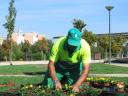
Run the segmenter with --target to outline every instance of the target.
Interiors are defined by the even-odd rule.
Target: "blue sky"
[[[110,5],[114,6],[114,8],[111,12],[111,31],[112,33],[117,32],[128,32],[128,11],[127,13],[128,5],[128,0],[15,0],[15,7],[17,11],[15,30],[16,31],[21,30],[24,32],[37,32],[38,34],[42,34],[46,36],[46,38],[47,38],[51,39],[52,37],[66,35],[69,29],[73,27],[72,23],[74,18],[75,19],[80,19],[82,20],[87,24],[86,28],[96,34],[99,33],[107,33],[108,31],[108,12],[105,8],[105,6]],[[3,26],[1,25],[6,22],[5,18],[8,14],[9,0],[0,0],[0,37],[6,37],[7,33]]]

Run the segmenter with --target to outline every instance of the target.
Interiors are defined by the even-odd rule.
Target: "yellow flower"
[[[38,87],[39,88],[41,88],[40,84]]]
[[[92,79],[88,78],[85,80],[89,81]]]
[[[32,86],[34,85],[29,85],[30,88],[34,87]]]
[[[72,89],[74,87],[70,86],[69,85],[69,89]]]
[[[45,91],[46,90],[42,90],[43,94]]]
[[[68,84],[66,84],[64,85],[67,90],[68,88]]]
[[[27,86],[24,88],[28,89],[30,87]]]
[[[73,93],[69,94],[69,96],[75,96],[75,94],[71,94]]]

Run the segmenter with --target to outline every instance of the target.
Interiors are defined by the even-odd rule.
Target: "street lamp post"
[[[105,8],[108,10],[109,14],[109,64],[111,64],[111,15],[110,17],[111,13],[110,15],[111,10],[115,7],[111,6],[106,6]]]

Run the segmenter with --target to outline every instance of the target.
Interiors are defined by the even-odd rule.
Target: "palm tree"
[[[77,28],[78,29],[82,32],[82,29],[87,25],[84,23],[85,22],[79,19],[74,19],[73,22],[73,27]]]

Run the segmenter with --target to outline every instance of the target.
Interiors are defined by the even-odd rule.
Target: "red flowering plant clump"
[[[7,82],[4,82],[0,84],[0,87],[11,86],[15,86],[15,83],[11,81]]]
[[[116,81],[111,78],[107,77],[88,77],[86,80],[86,85],[87,83],[90,87],[91,86],[95,88],[99,88],[102,89],[102,92],[111,93],[112,94],[123,93],[127,93],[128,92],[127,89],[128,88],[127,85],[126,86],[124,82]]]

